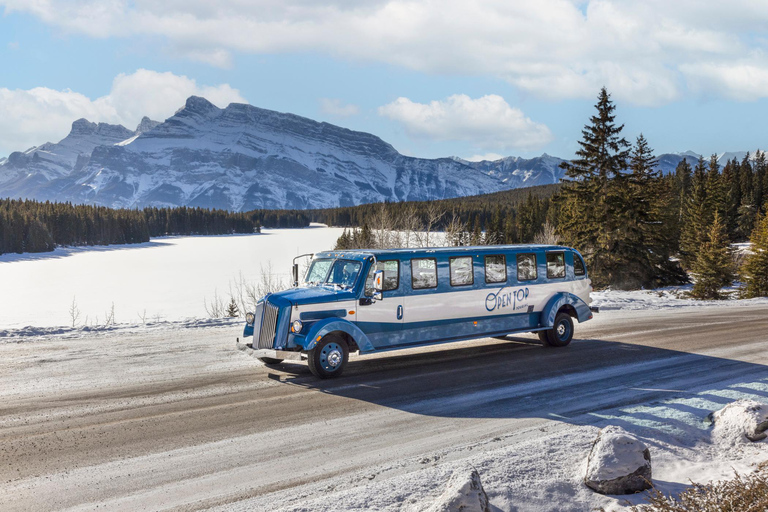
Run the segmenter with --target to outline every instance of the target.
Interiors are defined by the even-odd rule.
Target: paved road
[[[113,510],[199,509],[230,503],[349,473],[351,486],[363,471],[403,461],[400,472],[416,469],[419,456],[473,443],[505,443],[516,434],[529,435],[543,425],[552,426],[578,422],[603,409],[660,399],[702,386],[715,386],[736,376],[758,379],[768,376],[768,306],[673,309],[655,313],[602,312],[594,321],[577,326],[575,342],[563,349],[543,349],[531,335],[501,341],[489,339],[375,356],[353,357],[342,379],[318,382],[302,364],[285,364],[271,368],[262,367],[233,346],[237,329],[202,329],[186,333],[137,333],[106,340],[96,339],[0,345],[0,385],[10,390],[0,398],[0,510],[90,509],[99,504]]]

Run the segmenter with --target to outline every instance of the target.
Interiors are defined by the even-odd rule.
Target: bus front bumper
[[[253,355],[258,358],[268,358],[286,360],[293,360],[300,361],[302,358],[302,353],[295,351],[287,351],[271,349],[254,349]]]
[[[302,358],[307,356],[298,351],[288,351],[272,349],[254,349],[251,343],[241,342],[238,337],[236,340],[236,345],[239,350],[243,351],[256,358],[270,358],[275,359],[300,361]]]

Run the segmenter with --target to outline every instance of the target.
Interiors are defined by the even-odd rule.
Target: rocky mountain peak
[[[98,126],[96,123],[91,122],[84,118],[80,118],[72,123],[70,135],[84,135],[91,134],[95,132]]]
[[[176,116],[180,116],[185,114],[208,115],[214,113],[218,113],[220,109],[203,97],[195,96],[190,96],[186,101],[184,106],[175,113]]]
[[[135,131],[137,133],[145,133],[149,131],[157,126],[161,124],[161,122],[152,120],[148,117],[144,116],[141,120],[137,127]]]

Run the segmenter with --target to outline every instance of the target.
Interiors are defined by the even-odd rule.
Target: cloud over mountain
[[[57,141],[67,134],[73,119],[86,118],[93,121],[136,126],[144,115],[154,119],[164,119],[171,116],[178,107],[191,95],[203,95],[216,105],[225,106],[232,102],[245,102],[239,92],[226,84],[211,86],[197,84],[195,80],[168,72],[163,73],[144,69],[140,69],[131,74],[120,74],[114,79],[109,94],[93,99],[69,89],[57,90],[45,87],[38,87],[27,90],[0,88],[0,153],[21,148],[25,149],[44,141]]]

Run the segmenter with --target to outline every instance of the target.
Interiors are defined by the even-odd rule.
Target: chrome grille
[[[264,308],[263,318],[259,335],[258,348],[263,349],[271,349],[274,345],[279,308],[265,301]]]

